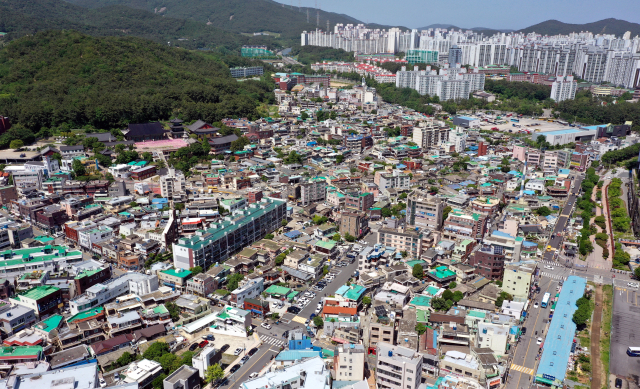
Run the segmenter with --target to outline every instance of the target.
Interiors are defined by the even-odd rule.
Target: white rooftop
[[[268,372],[263,376],[250,380],[246,381],[239,386],[243,389],[271,389],[281,385],[285,382],[289,383],[293,381],[299,380],[302,372],[306,372],[306,379],[304,382],[304,386],[300,386],[300,389],[329,389],[330,387],[328,383],[330,372],[325,366],[324,361],[319,357],[315,357],[300,363],[288,366],[283,370],[272,372]]]

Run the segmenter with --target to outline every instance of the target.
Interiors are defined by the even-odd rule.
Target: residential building
[[[343,212],[341,216],[341,220],[340,231],[345,237],[347,233],[358,239],[367,233],[369,229],[368,222],[368,216],[363,212]]]
[[[393,229],[384,227],[384,228],[379,229],[377,243],[380,244],[396,248],[399,252],[406,252],[410,257],[417,258],[421,256],[422,252],[422,240],[423,236],[422,232],[411,229],[405,229],[404,227],[400,227],[397,229]]]
[[[105,266],[105,267],[88,268],[84,269],[77,274],[74,279],[75,293],[79,295],[84,293],[87,289],[96,284],[99,283],[105,282],[110,279],[112,275],[110,267]]]
[[[568,100],[572,100],[575,98],[577,87],[577,83],[572,76],[558,76],[552,84],[551,95],[551,99],[557,102]]]
[[[443,238],[452,240],[461,239],[470,239],[477,240],[481,239],[484,235],[487,223],[487,217],[477,213],[473,213],[469,214],[455,208],[453,211],[449,213],[448,217],[444,222]]]
[[[238,288],[232,291],[229,297],[229,301],[231,305],[235,307],[244,308],[244,300],[248,298],[259,299],[261,294],[264,290],[264,278],[258,277],[259,278],[248,279],[242,281]]]
[[[425,151],[438,146],[449,141],[451,130],[448,126],[437,127],[433,125],[426,126],[421,126],[425,122],[421,122],[419,126],[414,127],[412,137],[413,141]]]
[[[41,318],[42,317],[54,313],[62,307],[62,292],[60,288],[53,286],[46,285],[44,286],[38,286],[23,292],[17,294],[11,298],[12,305],[21,305],[34,310],[37,317]]]
[[[219,350],[215,349],[213,345],[209,344],[204,348],[196,355],[192,357],[192,366],[197,369],[200,378],[204,380],[206,376],[206,373],[209,367],[214,365],[217,362],[221,360],[222,354]]]
[[[326,191],[327,185],[326,181],[322,178],[312,178],[305,182],[300,182],[300,195],[302,206],[306,206],[313,202],[325,200],[326,196]]]
[[[395,169],[392,173],[376,172],[374,179],[374,183],[376,183],[382,192],[385,189],[408,190],[410,187],[410,179],[409,175],[401,172]]]
[[[185,291],[187,286],[187,281],[191,276],[192,272],[185,269],[178,268],[174,269],[170,269],[157,272],[159,285],[160,284],[164,285],[180,291]]]
[[[37,322],[35,308],[28,307],[25,305],[11,305],[5,301],[0,302],[0,327],[1,337],[4,339],[26,328],[29,328]]]
[[[261,239],[267,234],[272,232],[281,227],[281,221],[286,217],[286,201],[270,198],[266,198],[241,210],[237,210],[217,223],[213,223],[210,228],[204,231],[198,230],[192,237],[183,237],[173,244],[173,256],[175,268],[189,269],[196,266],[201,266],[204,270],[217,262],[223,262],[233,254],[241,250],[252,243]]]
[[[231,77],[236,78],[259,76],[263,75],[264,68],[260,66],[255,66],[253,67],[238,67],[230,68]]]
[[[443,220],[443,212],[445,205],[441,198],[429,195],[426,191],[417,189],[410,193],[407,199],[406,218],[406,222],[408,226],[413,227],[427,228],[433,230],[439,230],[442,228]]]
[[[213,277],[205,273],[200,273],[187,280],[186,293],[197,295],[202,297],[206,297],[212,293],[218,288],[218,284],[217,280]]]
[[[196,368],[186,365],[182,365],[176,370],[163,380],[163,389],[200,389],[200,381],[199,372]]]
[[[172,167],[168,169],[167,174],[160,176],[160,181],[161,197],[166,198],[173,199],[174,197],[178,197],[186,193],[186,179],[184,175],[181,171]]]
[[[364,373],[365,359],[365,350],[363,345],[357,344],[340,344],[334,350],[334,368],[336,380],[341,381],[361,381],[365,379]]]
[[[535,272],[535,265],[509,265],[505,267],[502,290],[512,295],[515,301],[526,301],[529,297],[533,280],[533,276]]]
[[[126,383],[137,383],[140,388],[145,388],[150,387],[152,382],[163,373],[162,365],[158,362],[146,359],[132,362],[125,370],[120,372],[120,375],[125,377],[122,381]]]
[[[505,261],[505,255],[500,247],[488,245],[483,245],[470,256],[469,265],[475,267],[475,274],[478,274],[490,280],[502,280],[504,271]]]
[[[6,186],[4,187],[0,187],[0,205],[5,206],[9,205],[11,201],[12,200],[17,200],[18,198],[18,194],[15,186]]]
[[[401,346],[397,346],[387,343],[378,343],[376,351],[377,358],[376,371],[376,383],[378,388],[383,389],[416,389],[421,385],[422,356],[414,350]]]
[[[325,367],[325,363],[321,357],[317,356],[285,367],[274,371],[268,371],[263,375],[253,379],[248,379],[242,383],[242,389],[261,389],[273,387],[275,382],[283,388],[298,389],[327,389],[330,385],[330,371]]]
[[[374,197],[373,193],[355,193],[351,192],[346,194],[344,208],[351,211],[368,212],[374,203]]]

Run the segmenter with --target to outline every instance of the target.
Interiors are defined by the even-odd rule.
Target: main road
[[[559,235],[559,233],[564,232],[573,211],[576,201],[581,190],[581,184],[583,180],[583,175],[575,175],[573,181],[573,187],[567,201],[556,222],[552,237],[547,244],[552,247],[553,251],[548,251],[546,246],[544,249],[543,259],[547,261],[554,261],[554,256],[556,249],[559,249],[564,238]]]

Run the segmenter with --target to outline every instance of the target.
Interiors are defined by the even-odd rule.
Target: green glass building
[[[413,49],[415,50],[408,50],[406,54],[405,59],[411,64],[421,63],[434,64],[438,62],[438,51]]]

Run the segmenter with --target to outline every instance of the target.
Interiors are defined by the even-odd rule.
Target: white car
[[[101,388],[103,388],[107,387],[106,381],[104,379],[100,378],[99,379],[99,384]]]
[[[539,345],[541,345],[543,340],[541,339],[543,338],[538,337],[540,338],[537,338],[536,344]]]
[[[554,267],[548,265],[544,267],[546,268],[544,269],[553,270],[554,270]]]
[[[630,287],[634,288],[638,288],[640,285],[640,284],[631,282],[630,281],[627,285]]]
[[[242,348],[238,348],[234,351],[234,355],[237,356],[241,354],[243,350]]]
[[[534,304],[534,308],[538,308],[539,306],[539,305],[536,301]]]
[[[250,374],[249,377],[251,379],[258,377],[259,373],[258,372],[254,372]]]
[[[265,323],[261,323],[261,327],[266,328],[264,329],[270,330],[271,328],[271,326],[269,324]]]

